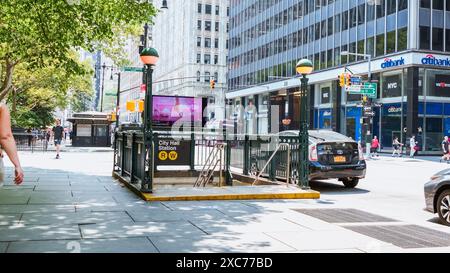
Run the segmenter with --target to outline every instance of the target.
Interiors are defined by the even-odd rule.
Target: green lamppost
[[[145,78],[146,90],[145,97],[143,129],[143,140],[144,146],[143,161],[144,165],[142,169],[143,173],[141,177],[143,179],[141,187],[141,191],[145,193],[151,193],[153,190],[153,171],[154,154],[153,143],[152,120],[153,107],[152,96],[152,78],[153,68],[158,61],[159,57],[158,52],[153,48],[144,48],[140,55],[141,60],[145,66]]]
[[[308,80],[307,75],[311,74],[313,70],[313,66],[312,62],[306,59],[303,59],[298,62],[296,66],[296,70],[298,74],[302,75],[301,81],[300,96],[300,119],[299,142],[299,162],[298,167],[299,183],[302,187],[302,189],[309,189],[309,137],[308,133],[309,125],[308,93],[307,86],[308,88]]]

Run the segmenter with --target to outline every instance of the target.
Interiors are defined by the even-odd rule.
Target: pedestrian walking
[[[54,143],[56,148],[56,154],[57,152],[56,159],[58,159],[60,158],[60,153],[61,143],[64,136],[64,129],[61,125],[61,122],[58,118],[56,121],[56,125],[54,126],[52,130],[54,139]]]
[[[411,139],[410,137],[410,157],[413,158],[414,158],[417,152],[418,148],[417,143],[418,145],[418,143],[415,138],[415,135],[412,135]]]
[[[396,153],[398,157],[402,157],[403,144],[399,142],[398,137],[395,137],[393,141],[393,146],[394,150],[392,156],[394,157]]]
[[[11,126],[10,115],[9,111],[6,106],[0,103],[0,185],[3,185],[5,177],[5,174],[3,162],[3,154],[2,150],[4,150],[13,164],[15,168],[15,176],[14,181],[16,185],[20,185],[23,181],[24,173],[21,167],[14,138],[12,133]]]
[[[441,157],[440,162],[442,162],[444,161],[448,163],[450,159],[449,140],[448,136],[445,136],[443,141],[441,143],[441,147],[443,152],[443,156]]]
[[[375,154],[378,158],[379,157],[378,153],[379,145],[380,145],[377,136],[374,136],[374,137],[371,143],[371,157],[375,157]]]

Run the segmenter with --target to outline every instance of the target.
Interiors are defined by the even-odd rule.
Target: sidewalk
[[[103,152],[112,152],[115,150],[111,147],[74,147],[70,144],[64,144],[62,145],[61,146],[61,152],[84,152],[88,153]],[[47,151],[54,152],[56,152],[56,148],[53,144],[49,144]]]
[[[25,185],[18,187],[11,184],[12,169],[8,167],[8,181],[5,187],[0,190],[0,253],[9,252],[147,252],[357,252],[397,252],[410,251],[353,231],[345,225],[330,223],[309,215],[305,209],[330,208],[329,201],[325,200],[193,201],[173,201],[145,202],[119,183],[111,178],[112,156],[107,153],[65,153],[61,160],[56,160],[47,154],[27,154],[21,153],[21,157],[26,173]],[[449,251],[443,247],[434,251]]]

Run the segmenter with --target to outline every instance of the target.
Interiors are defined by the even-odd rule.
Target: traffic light
[[[110,115],[110,121],[115,122],[117,120],[117,116],[115,112],[112,112]]]
[[[144,111],[144,100],[139,100],[138,103],[138,111],[139,113],[143,113]]]
[[[352,75],[350,73],[346,73],[345,75],[346,79],[346,86],[350,86],[351,85],[351,81]]]
[[[367,96],[363,96],[363,103],[367,103],[368,101],[368,97]]]
[[[211,89],[215,89],[215,85],[216,83],[214,79],[210,81],[210,87]]]
[[[126,107],[127,111],[131,112],[135,112],[136,104],[137,103],[133,100],[128,101],[126,103]]]
[[[345,75],[343,74],[341,74],[339,78],[340,83],[340,87],[345,87]]]

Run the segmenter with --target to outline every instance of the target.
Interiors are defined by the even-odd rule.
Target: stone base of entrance
[[[124,184],[138,196],[147,201],[195,201],[218,200],[245,200],[290,199],[320,199],[320,193],[312,190],[303,190],[295,186],[277,185],[264,185],[250,186],[235,181],[236,186],[212,187],[211,186],[198,188],[194,188],[193,186],[181,185],[165,185],[157,184],[154,186],[153,193],[142,193],[135,184],[131,183],[117,175],[113,174],[114,177]],[[183,179],[178,177],[176,179],[178,180]]]

